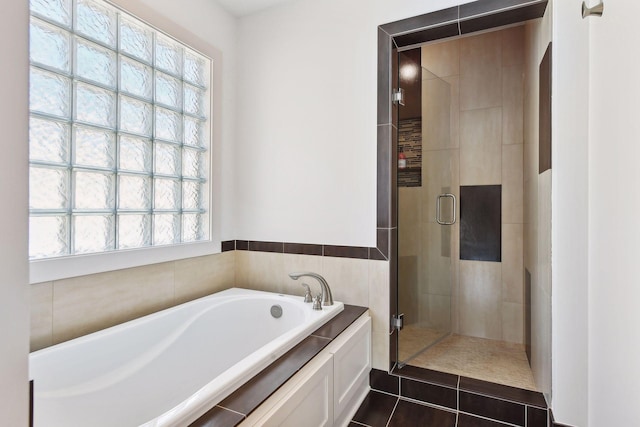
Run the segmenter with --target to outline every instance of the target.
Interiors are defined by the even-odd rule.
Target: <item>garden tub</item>
[[[320,310],[312,310],[311,304],[303,302],[303,297],[233,288],[32,353],[30,357],[30,376],[34,383],[34,426],[39,427],[67,427],[181,426],[189,424],[341,311],[344,305],[337,302]]]

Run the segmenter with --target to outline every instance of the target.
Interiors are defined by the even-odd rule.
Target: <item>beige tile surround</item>
[[[369,307],[373,326],[372,354],[374,367],[386,370],[389,365],[389,332],[388,328],[389,308],[389,262],[381,261],[274,253],[241,251],[231,251],[225,253],[91,275],[31,285],[31,351],[37,350],[131,320],[188,301],[235,286],[253,289],[299,295],[303,295],[302,281],[309,284],[314,294],[321,292],[314,279],[294,281],[287,274],[296,271],[312,271],[323,275],[330,284],[335,301]]]
[[[383,261],[273,253],[246,251],[236,251],[236,286],[275,292],[298,295],[303,295],[302,282],[307,283],[315,294],[321,292],[318,284],[313,278],[302,278],[296,281],[289,278],[288,273],[302,271],[312,271],[323,275],[330,285],[334,300],[350,304],[368,307],[372,318],[372,355],[374,368],[387,370],[389,366],[389,328],[388,323],[389,315],[389,262]]]
[[[232,251],[219,254],[84,276],[31,285],[31,351],[37,350],[112,326],[194,299],[228,288],[233,286],[235,274],[235,257]]]

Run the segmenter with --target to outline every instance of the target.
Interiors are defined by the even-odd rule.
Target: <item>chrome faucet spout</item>
[[[310,277],[316,279],[320,283],[321,287],[321,293],[322,305],[327,306],[333,305],[334,301],[332,295],[331,290],[327,281],[319,274],[311,272],[299,272],[295,273],[290,273],[289,275],[293,280],[297,280],[301,277]]]

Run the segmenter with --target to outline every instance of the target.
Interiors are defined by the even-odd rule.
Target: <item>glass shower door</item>
[[[418,163],[420,170],[419,186],[404,178],[405,170],[399,170],[398,207],[398,312],[404,314],[404,326],[398,335],[398,360],[402,366],[450,334],[452,329],[451,317],[453,232],[456,219],[456,188],[453,181],[458,151],[452,148],[451,131],[451,85],[422,67],[421,96],[420,138],[415,137],[416,123],[412,122],[413,134],[407,133],[408,124],[401,119],[399,123],[399,145],[405,152],[408,146],[414,156],[419,151],[421,159]]]

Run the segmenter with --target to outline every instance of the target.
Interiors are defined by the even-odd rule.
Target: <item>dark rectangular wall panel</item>
[[[486,185],[484,186],[460,186],[460,260],[490,261],[501,262],[501,185]]]
[[[539,172],[540,174],[552,167],[552,134],[552,107],[552,103],[551,58],[552,46],[550,42],[539,67],[539,163]]]

